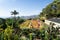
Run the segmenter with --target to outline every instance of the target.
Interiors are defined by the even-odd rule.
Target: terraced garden
[[[37,20],[31,22],[31,20],[28,20],[26,21],[20,25],[20,28],[33,28],[31,27],[35,28],[38,28],[38,24]],[[40,22],[40,24],[39,28],[41,29],[43,26],[42,22]]]

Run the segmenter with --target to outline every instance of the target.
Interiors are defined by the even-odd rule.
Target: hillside
[[[47,18],[58,17],[60,17],[60,0],[54,0],[54,1],[45,7],[40,14],[40,16],[43,16]]]
[[[26,21],[19,26],[22,28],[27,28],[25,27],[29,28],[29,26],[30,20],[28,20]]]
[[[39,25],[37,21],[38,20],[28,20],[26,21],[19,26],[22,28],[33,28],[37,29],[38,27],[38,29],[43,27],[42,24],[42,23],[41,21]]]

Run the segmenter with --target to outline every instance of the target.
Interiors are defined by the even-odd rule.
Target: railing
[[[55,22],[47,20],[45,20],[45,23],[48,25],[50,25],[50,23],[54,23],[55,24],[54,27],[57,28],[55,27],[60,27],[60,23]]]

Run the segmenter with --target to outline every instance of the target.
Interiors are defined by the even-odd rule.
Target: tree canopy
[[[14,15],[14,16],[18,14],[20,14],[15,10],[11,12],[12,14],[10,15]]]
[[[60,17],[60,0],[54,0],[54,1],[45,7],[40,14],[40,16],[43,16],[48,18],[55,17]]]

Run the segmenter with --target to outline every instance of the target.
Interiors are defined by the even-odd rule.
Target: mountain
[[[36,18],[39,16],[37,15],[33,15],[31,16],[21,16],[21,18],[25,19]]]

